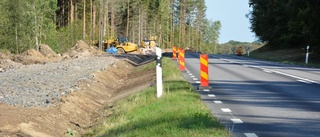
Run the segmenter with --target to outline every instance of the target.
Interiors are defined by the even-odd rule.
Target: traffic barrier
[[[183,49],[179,48],[179,54],[178,58],[180,67],[180,71],[185,71],[185,54]]]
[[[208,71],[208,55],[206,54],[201,54],[200,57],[200,83],[201,81],[200,86],[205,87],[209,86],[209,82]]]
[[[174,45],[172,49],[173,55],[172,59],[175,60],[176,60],[177,56],[176,58],[177,54],[177,52],[176,54],[177,50],[175,46]]]

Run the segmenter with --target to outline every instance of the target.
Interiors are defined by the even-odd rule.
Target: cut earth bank
[[[77,135],[84,133],[91,127],[95,125],[104,118],[112,114],[113,110],[113,103],[118,100],[141,90],[153,84],[155,80],[155,69],[151,68],[146,70],[138,69],[139,64],[153,60],[154,56],[132,55],[123,55],[117,56],[107,55],[103,52],[99,52],[96,48],[88,46],[85,42],[79,41],[71,50],[64,54],[60,55],[55,54],[48,46],[42,45],[40,51],[30,50],[18,55],[0,54],[0,136],[11,136],[16,137],[32,136],[37,137],[50,136],[54,137],[59,136],[64,136],[68,128],[77,131]]]

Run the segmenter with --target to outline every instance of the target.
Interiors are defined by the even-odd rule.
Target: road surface
[[[202,99],[212,111],[212,114],[224,124],[228,130],[230,130],[235,137],[319,137],[320,135],[320,69],[301,67],[264,61],[260,61],[231,55],[209,55],[209,80],[212,90],[198,90]],[[187,71],[184,74],[185,78],[192,83],[195,87],[199,86],[200,73],[199,54],[193,53],[188,53],[185,58]]]

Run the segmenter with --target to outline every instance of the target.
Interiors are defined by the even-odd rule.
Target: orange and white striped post
[[[203,87],[208,87],[209,85],[208,69],[208,55],[206,54],[201,54],[200,57],[200,83],[201,81],[200,86]]]
[[[185,54],[183,49],[179,48],[179,53],[178,60],[180,68],[180,71],[185,71]]]
[[[173,46],[172,51],[173,55],[172,59],[175,60],[176,60],[177,56],[176,58],[177,55],[176,53],[177,51],[176,46]]]

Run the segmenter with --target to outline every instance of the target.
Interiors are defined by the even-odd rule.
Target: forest
[[[320,53],[320,39],[319,41],[320,33],[320,1],[316,0],[250,0],[248,4],[252,7],[252,11],[246,16],[250,19],[251,25],[251,29],[256,35],[259,40],[266,43],[269,48],[273,49],[305,48],[307,45],[315,52]]]
[[[219,21],[208,20],[205,13],[206,7],[204,0],[0,0],[0,35],[0,50],[17,54],[25,51],[29,49],[34,49],[38,50],[40,44],[44,44],[49,45],[52,49],[58,53],[64,52],[75,44],[79,40],[83,40],[91,45],[94,40],[114,38],[118,36],[127,36],[131,42],[139,44],[140,41],[153,35],[158,37],[157,42],[161,48],[169,48],[173,46],[188,47],[207,52],[213,52],[218,42],[219,33],[221,26]]]

